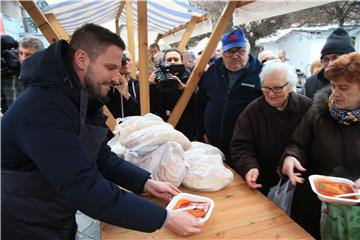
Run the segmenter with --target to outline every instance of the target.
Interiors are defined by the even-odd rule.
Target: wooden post
[[[58,21],[53,13],[46,13],[45,16],[47,19],[49,23],[53,28],[61,40],[62,39],[68,41],[70,41],[70,37],[69,36],[65,31]]]
[[[36,24],[42,33],[50,44],[54,43],[61,38],[59,36],[47,20],[43,13],[41,11],[38,7],[33,0],[29,1],[30,0],[19,0],[20,3],[32,19]]]
[[[120,3],[120,4],[115,17],[115,30],[117,34],[120,34],[119,19],[124,7],[125,3],[123,0]]]
[[[132,58],[134,59],[132,62],[131,72],[130,76],[135,79],[136,79],[136,71],[135,52],[135,40],[134,33],[133,8],[132,4],[134,3],[131,1],[127,1],[125,2],[126,16],[127,27],[128,45],[128,49],[131,54]]]
[[[180,42],[177,48],[180,52],[182,52],[184,51],[187,44],[196,25],[196,21],[198,17],[194,16],[193,15],[190,21],[187,25],[186,29]]]
[[[147,2],[142,0],[138,0],[137,3],[138,28],[138,32],[139,54],[139,68],[141,69],[139,74],[140,94],[141,115],[144,115],[150,112],[149,84],[148,75],[148,46],[147,23]]]
[[[223,11],[211,35],[207,46],[201,55],[199,62],[195,67],[190,77],[180,98],[174,108],[167,122],[175,126],[178,122],[184,110],[194,91],[197,86],[204,69],[213,52],[217,45],[217,44],[225,30],[234,10],[239,6],[245,5],[253,1],[240,1],[242,2],[234,1],[229,1],[227,5]]]

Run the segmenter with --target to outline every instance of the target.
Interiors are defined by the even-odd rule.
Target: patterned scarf
[[[348,125],[359,121],[360,119],[360,108],[358,108],[354,110],[348,111],[350,110],[343,110],[339,109],[336,107],[332,96],[330,96],[328,102],[328,106],[330,113],[330,114],[334,120],[341,124]]]

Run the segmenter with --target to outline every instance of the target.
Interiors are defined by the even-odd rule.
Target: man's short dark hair
[[[168,49],[164,52],[163,59],[165,61],[166,61],[166,57],[167,53],[171,52],[175,52],[179,53],[179,54],[181,58],[182,63],[183,61],[183,56],[182,52],[177,49],[173,48],[172,49]]]
[[[125,50],[125,44],[118,34],[116,34],[107,29],[95,24],[89,23],[91,24],[86,24],[77,29],[73,34],[69,44],[70,55],[73,55],[76,51],[80,49],[86,52],[89,56],[92,61],[94,60],[102,53],[111,45],[114,45],[118,47],[123,50]]]
[[[157,43],[153,43],[148,47],[151,48],[157,48],[160,52],[160,47]]]

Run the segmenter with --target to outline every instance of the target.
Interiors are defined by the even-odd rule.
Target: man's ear
[[[76,67],[80,70],[84,71],[88,67],[90,60],[90,59],[86,52],[82,50],[77,50],[74,55],[74,63],[75,67]]]

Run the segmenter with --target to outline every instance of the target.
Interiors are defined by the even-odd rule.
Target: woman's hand
[[[155,82],[156,78],[156,75],[154,70],[149,76],[149,80],[150,84],[156,84],[156,80]]]
[[[128,82],[126,78],[121,74],[120,75],[119,85],[116,85],[114,86],[121,95],[127,100],[132,96],[129,94],[128,87]]]
[[[259,170],[256,168],[252,168],[246,173],[245,178],[247,184],[250,188],[255,189],[261,188],[263,186],[260,184],[256,183],[257,179],[259,175]]]
[[[281,171],[284,175],[285,174],[289,177],[290,181],[293,185],[296,185],[298,183],[302,184],[304,183],[304,179],[300,176],[303,174],[299,173],[295,173],[294,171],[295,167],[296,169],[303,172],[306,171],[306,170],[295,157],[291,156],[287,156],[284,161],[283,164]]]
[[[149,179],[145,184],[145,191],[159,198],[169,201],[173,198],[172,197],[180,193],[181,191],[171,183],[167,182],[156,181],[151,179]]]
[[[186,236],[192,234],[201,232],[201,229],[205,223],[199,222],[199,220],[190,214],[186,212],[174,212],[168,211],[169,216],[168,217],[165,227],[179,235]]]

